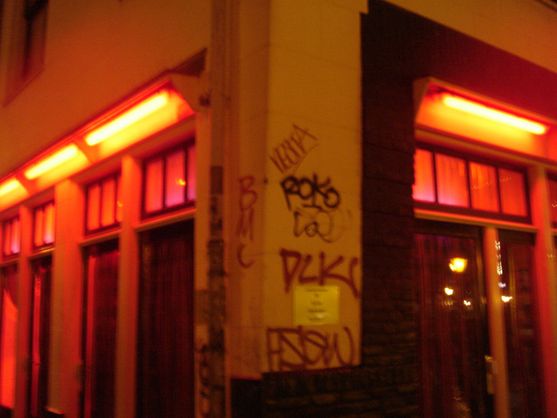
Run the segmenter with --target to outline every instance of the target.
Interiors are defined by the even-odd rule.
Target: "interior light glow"
[[[21,183],[15,178],[13,178],[13,177],[9,179],[0,184],[0,197],[5,195],[21,187]]]
[[[468,260],[464,258],[458,257],[454,257],[449,260],[449,267],[452,272],[459,273],[463,273],[466,269]]]
[[[93,146],[102,142],[149,116],[168,105],[170,100],[170,92],[165,90],[151,96],[125,112],[116,118],[89,133],[85,137],[85,141],[89,146]]]
[[[448,296],[450,296],[454,294],[454,289],[450,287],[445,287],[444,289],[444,293]]]
[[[516,116],[510,113],[495,109],[479,103],[448,93],[441,93],[441,100],[444,105],[450,108],[454,109],[483,118],[509,126],[537,135],[542,135],[546,133],[549,128],[545,125],[526,118]]]
[[[512,296],[502,295],[501,296],[501,300],[505,303],[506,303],[510,302],[513,298]]]
[[[24,174],[27,179],[33,180],[66,162],[79,155],[79,148],[74,144],[70,144],[41,160],[37,163],[25,170]]]
[[[468,307],[470,307],[472,305],[472,301],[468,300],[463,300],[463,304]]]

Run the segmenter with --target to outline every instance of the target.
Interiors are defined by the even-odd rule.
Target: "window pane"
[[[470,161],[470,183],[472,203],[472,208],[489,211],[499,211],[498,193],[497,189],[496,172],[495,167],[476,163]]]
[[[180,150],[171,154],[166,157],[166,188],[165,207],[172,207],[184,203],[185,194],[184,189],[186,185],[185,172],[185,155],[184,150]]]
[[[513,170],[499,169],[499,178],[503,213],[510,215],[527,216],[526,198],[524,176],[522,173]]]
[[[54,242],[54,204],[50,203],[45,207],[44,230],[44,244],[50,244]]]
[[[100,187],[97,183],[88,187],[88,193],[87,200],[88,198],[87,219],[87,228],[89,231],[94,230],[99,228],[100,197]]]
[[[116,186],[117,188],[116,207],[116,220],[117,222],[121,222],[122,218],[122,210],[123,204],[121,196],[121,177],[117,175],[117,182]]]
[[[3,269],[0,281],[0,363],[0,405],[10,408],[14,408],[15,394],[16,360],[16,342],[17,330],[18,310],[16,293],[17,285],[17,269],[13,267]]]
[[[10,221],[6,221],[5,223],[4,221],[3,234],[3,251],[4,255],[11,255],[11,250],[12,222]]]
[[[102,182],[102,205],[101,226],[106,226],[111,225],[115,223],[115,217],[114,219],[115,211],[115,181],[113,177],[107,179]]]
[[[557,180],[548,179],[549,189],[550,206],[551,214],[551,219],[553,223],[557,223]]]
[[[158,159],[148,163],[146,168],[145,177],[146,175],[145,184],[146,189],[144,198],[145,200],[145,208],[146,212],[153,212],[162,209],[162,184],[163,180],[162,173],[162,159]]]
[[[44,244],[43,238],[44,222],[44,208],[41,207],[36,209],[34,213],[34,245],[38,247]]]
[[[413,198],[416,200],[431,202],[435,201],[434,181],[433,170],[432,153],[429,151],[417,149],[415,155],[415,182],[413,186]]]
[[[15,218],[12,223],[12,230],[11,249],[11,253],[14,254],[18,254],[20,251],[20,238],[21,240],[20,231],[20,223],[19,218]]]
[[[438,198],[438,203],[448,205],[466,207],[468,206],[468,192],[466,174],[466,164],[464,160],[457,158],[441,154],[435,154],[437,176]]]
[[[188,150],[188,156],[187,179],[188,182],[187,187],[188,200],[193,202],[196,198],[196,153],[195,146],[191,146]]]

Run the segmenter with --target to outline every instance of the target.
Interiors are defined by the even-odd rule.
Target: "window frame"
[[[8,66],[5,86],[2,94],[3,103],[7,104],[12,100],[43,70],[45,61],[48,26],[48,12],[50,0],[25,0],[16,2],[10,7],[6,7],[6,17],[10,15],[13,20],[13,39],[9,48],[7,60]],[[41,30],[40,37],[40,43],[33,43],[33,27],[40,23]]]
[[[121,187],[121,172],[117,171],[104,176],[86,184],[84,187],[85,202],[84,221],[84,235],[91,235],[120,227],[121,222],[118,218],[118,202],[119,190]],[[113,178],[115,184],[114,191],[114,208],[113,206],[114,222],[111,224],[102,226],[103,206],[103,190],[102,186],[105,181]],[[99,202],[98,221],[99,227],[94,229],[89,229],[88,223],[89,215],[89,190],[95,185],[99,186],[100,190],[99,197]]]
[[[552,206],[551,197],[551,191],[550,187],[549,182],[553,182],[557,183],[557,173],[547,170],[546,171],[546,176],[548,184],[548,186],[547,195],[550,207],[548,208],[550,212],[550,217],[551,225],[553,228],[557,228],[557,218],[554,222],[551,212],[552,212],[551,204]]]
[[[432,164],[433,188],[434,202],[421,201],[416,199],[412,196],[414,207],[421,209],[436,210],[448,213],[468,215],[520,223],[531,224],[531,209],[530,194],[527,169],[518,165],[499,160],[487,158],[444,147],[416,141],[416,150],[420,149],[426,151],[431,152],[432,156],[431,160]],[[435,155],[440,154],[455,158],[461,159],[465,164],[466,174],[466,184],[468,196],[467,202],[467,206],[456,206],[439,203],[436,162]],[[470,163],[477,163],[495,168],[496,172],[498,211],[491,211],[472,208],[472,194],[470,176]],[[525,216],[508,214],[503,212],[503,199],[500,182],[499,169],[508,170],[518,172],[522,175],[526,212]]]
[[[141,219],[145,220],[154,217],[167,214],[178,210],[195,206],[196,199],[188,199],[190,180],[188,176],[190,160],[190,151],[196,149],[195,137],[151,155],[143,160],[142,165],[141,196]],[[186,184],[184,187],[184,202],[180,204],[171,206],[166,206],[167,157],[176,152],[178,150],[182,150],[184,154],[184,177]],[[147,183],[147,165],[157,160],[161,160],[162,164],[162,173],[161,180],[162,184],[161,205],[161,209],[151,211],[147,211],[146,207],[147,199],[146,197],[147,191],[146,187]]]

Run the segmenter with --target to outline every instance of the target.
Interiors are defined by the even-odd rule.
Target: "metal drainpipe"
[[[232,30],[231,19],[232,0],[212,0],[209,80],[210,84],[210,120],[211,126],[210,187],[209,239],[207,248],[208,264],[208,332],[209,378],[209,418],[224,418],[226,414],[226,346],[225,341],[226,295],[224,262],[223,215],[223,189],[224,144],[229,131],[230,75],[230,46]]]

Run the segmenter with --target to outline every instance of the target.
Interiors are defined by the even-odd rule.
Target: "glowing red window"
[[[17,216],[3,222],[3,232],[2,236],[3,240],[3,255],[7,257],[18,254],[20,251],[20,224],[19,217]]]
[[[497,176],[495,167],[489,165],[469,162],[470,178],[471,200],[473,209],[497,212],[499,211],[499,205],[497,185]]]
[[[527,221],[529,216],[527,193],[524,170],[503,167],[498,163],[488,163],[476,161],[470,158],[451,155],[432,149],[417,148],[415,155],[415,182],[413,188],[413,197],[417,205],[426,207],[437,206],[442,206],[444,210],[466,212],[480,212],[484,216],[493,216],[504,217],[518,221]],[[553,219],[557,223],[557,180],[555,186],[555,214]]]
[[[33,215],[33,244],[35,248],[38,248],[53,244],[54,242],[55,210],[54,201],[49,202],[35,208]]]
[[[435,154],[435,159],[437,179],[438,202],[441,204],[464,207],[468,206],[468,197],[467,176],[466,163],[463,159],[441,154]]]
[[[144,168],[143,213],[147,216],[158,214],[170,210],[192,205],[195,199],[196,193],[195,170],[195,157],[194,146],[190,143],[166,151],[145,161]]]
[[[118,225],[121,220],[121,213],[122,203],[120,197],[121,190],[120,183],[120,174],[112,174],[92,183],[86,185],[86,233],[95,232]]]
[[[415,155],[415,182],[413,188],[413,196],[415,200],[430,202],[435,202],[435,184],[433,166],[433,161],[432,152],[421,149],[417,149]]]
[[[502,211],[504,214],[520,216],[527,216],[528,214],[527,202],[525,184],[525,175],[518,171],[500,168],[499,169],[499,182],[501,191],[502,207]]]

